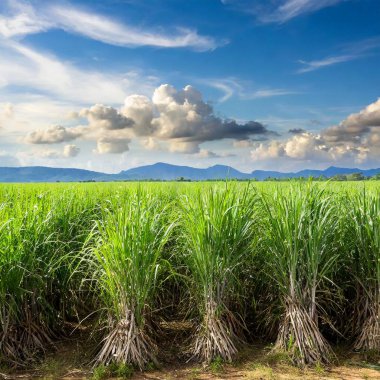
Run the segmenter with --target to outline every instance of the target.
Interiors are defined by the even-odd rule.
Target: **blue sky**
[[[1,0],[0,7],[0,166],[39,165],[62,167],[76,167],[113,172],[159,161],[203,167],[224,163],[245,171],[257,169],[295,170],[305,168],[323,168],[331,165],[369,168],[380,166],[380,21],[380,2],[376,0],[148,0],[57,1],[52,0]]]

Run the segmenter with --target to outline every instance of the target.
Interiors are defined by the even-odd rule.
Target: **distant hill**
[[[66,182],[84,181],[108,179],[109,175],[103,173],[80,169],[62,168],[57,168],[34,166],[36,167],[0,167],[0,182],[55,182],[59,181]]]
[[[155,163],[157,164],[143,166],[123,171],[117,174],[109,174],[81,169],[59,168],[44,167],[40,166],[30,167],[0,167],[0,182],[59,182],[100,181],[147,180],[175,180],[181,178],[188,180],[198,180],[237,179],[241,180],[248,179],[264,180],[270,178],[283,178],[318,177],[322,176],[329,178],[338,175],[357,173],[362,173],[364,176],[369,177],[380,173],[380,168],[364,170],[356,168],[341,168],[332,166],[324,170],[315,170],[307,169],[300,171],[287,173],[275,171],[255,170],[251,173],[243,173],[231,167],[222,165],[217,165],[206,168],[196,168],[188,166],[181,166],[164,163]]]
[[[337,175],[347,175],[355,173],[362,173],[365,177],[370,177],[379,173],[380,173],[380,168],[374,169],[369,169],[365,170],[356,168],[342,168],[331,166],[326,169],[322,170],[310,169],[306,169],[296,172],[282,172],[274,171],[256,170],[251,173],[251,178],[254,178],[258,180],[262,180],[270,178],[298,178],[302,177],[306,178],[313,177],[318,177],[322,176],[328,178],[333,177]]]
[[[184,179],[197,180],[210,180],[231,178],[238,179],[249,179],[251,174],[243,173],[229,166],[217,165],[207,168],[197,168],[186,166],[180,166],[163,163],[156,163],[156,164],[135,168],[124,171],[117,175],[121,179],[147,180],[149,179],[170,180],[174,180],[183,177]]]

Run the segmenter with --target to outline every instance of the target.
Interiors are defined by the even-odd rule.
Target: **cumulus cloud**
[[[129,150],[129,146],[130,140],[126,139],[115,139],[103,137],[104,138],[100,138],[97,142],[97,147],[95,151],[96,153],[101,154],[112,154],[123,153]]]
[[[50,127],[47,129],[40,129],[32,132],[27,135],[25,141],[31,144],[57,144],[72,141],[79,138],[97,141],[97,147],[96,152],[100,154],[109,153],[121,153],[129,150],[128,144],[130,140],[124,132],[127,129],[131,128],[134,124],[133,120],[124,116],[117,109],[98,104],[92,107],[81,110],[76,116],[79,118],[86,118],[88,125],[79,125],[75,127],[67,128],[59,125]],[[74,145],[66,145],[64,155],[74,157],[76,150]]]
[[[126,98],[122,112],[124,116],[128,118],[134,122],[134,130],[138,136],[145,136],[153,133],[154,129],[152,125],[153,116],[154,110],[154,106],[152,102],[148,97],[140,95],[131,95]]]
[[[324,135],[327,140],[331,142],[360,142],[367,135],[374,132],[374,128],[380,127],[380,98],[377,101],[369,105],[358,113],[355,113],[350,115],[338,125],[328,128],[324,131]]]
[[[360,125],[376,127],[380,126],[380,97],[377,101],[369,105],[364,109],[358,113],[352,114],[345,119],[342,124],[347,127],[360,126]]]
[[[289,139],[284,141],[277,141],[275,140],[265,144],[261,143],[255,149],[251,151],[251,158],[255,161],[275,160],[279,158],[284,158],[297,161],[312,162],[327,162],[345,160],[351,160],[360,164],[366,157],[366,149],[363,147],[356,147],[348,145],[328,145],[322,135],[305,132],[300,134],[295,135]]]
[[[79,113],[78,117],[85,117],[88,123],[87,126],[79,126],[75,128],[85,139],[97,141],[96,153],[100,154],[115,153],[122,153],[129,150],[129,145],[133,132],[134,120],[126,116],[116,109],[112,107],[97,104],[87,109],[82,109]]]
[[[99,104],[79,111],[77,117],[86,119],[87,124],[69,128],[58,126],[43,130],[34,131],[28,135],[26,141],[30,143],[58,143],[78,139],[95,140],[97,145],[96,152],[100,154],[109,153],[122,153],[129,150],[129,144],[133,138],[141,139],[143,146],[150,150],[161,149],[165,146],[168,151],[182,153],[199,153],[201,144],[206,142],[227,139],[242,141],[254,138],[261,139],[271,134],[263,124],[253,121],[242,123],[216,116],[212,106],[204,101],[201,93],[192,86],[187,86],[180,91],[170,85],[166,84],[156,88],[151,99],[141,95],[129,95],[120,109]]]
[[[69,145],[65,145],[63,151],[63,156],[67,158],[75,157],[79,154],[80,150],[76,145],[71,144]]]
[[[285,155],[291,158],[303,160],[308,160],[317,159],[324,157],[327,148],[323,140],[320,136],[305,132],[305,133],[298,134],[293,137],[286,142],[283,147]]]
[[[155,138],[149,137],[145,139],[140,140],[144,148],[148,150],[157,151],[162,150],[162,148],[158,141]]]
[[[46,129],[41,129],[34,131],[27,135],[26,142],[32,144],[53,144],[71,141],[75,139],[80,135],[78,131],[69,129],[59,125],[55,125],[57,126],[52,126]]]
[[[284,145],[283,143],[279,141],[274,140],[265,144],[261,143],[253,150],[251,152],[251,156],[253,160],[258,161],[264,161],[270,159],[276,159],[285,155]]]
[[[266,127],[262,124],[254,121],[250,121],[246,123],[240,124],[234,120],[222,119],[215,115],[212,106],[204,102],[202,98],[202,94],[192,86],[186,86],[183,90],[178,90],[168,84],[159,86],[155,91],[152,100],[154,106],[158,113],[152,120],[152,131],[155,136],[160,139],[171,141],[171,149],[176,151],[199,152],[199,144],[204,142],[225,139],[241,140],[248,139],[253,135],[265,135],[269,133]]]
[[[33,160],[37,158],[48,160],[68,159],[74,157],[75,157],[79,154],[80,150],[77,146],[72,144],[67,144],[61,149],[53,149],[45,146],[40,148],[34,149],[31,151],[23,152],[19,152],[17,156],[26,161],[26,162],[30,162],[31,158]],[[25,162],[22,163],[25,164]]]
[[[337,125],[321,130],[319,134],[311,133],[296,129],[295,135],[286,140],[273,140],[266,143],[262,143],[258,145],[252,150],[251,155],[254,160],[268,160],[283,157],[291,160],[329,162],[334,161],[344,161],[352,163],[363,163],[369,160],[378,160],[380,156],[380,99],[358,112],[350,115]]]
[[[119,111],[112,107],[101,105],[103,104],[97,104],[87,109],[82,109],[79,114],[80,117],[85,117],[88,119],[89,127],[93,129],[116,130],[121,130],[130,127],[135,123],[132,119],[122,115]]]

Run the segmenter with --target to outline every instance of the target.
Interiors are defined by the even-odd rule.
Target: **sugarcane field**
[[[368,374],[352,378],[379,379],[380,320],[380,205],[378,182],[283,182],[243,183],[228,181],[204,183],[121,183],[1,185],[0,208],[0,379],[6,379],[24,375],[40,378],[155,378],[172,368],[163,378],[202,378],[232,378],[227,374],[242,372],[235,378],[304,378],[316,374],[321,378],[351,378],[334,376],[334,368],[349,367],[347,373],[357,370]],[[68,362],[66,367],[57,359],[63,355]],[[276,374],[277,365],[285,369]]]

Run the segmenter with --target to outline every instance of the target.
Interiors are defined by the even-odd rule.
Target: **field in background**
[[[380,331],[380,182],[295,182],[213,183],[140,183],[20,184],[0,185],[0,374],[35,368],[41,369],[41,361],[48,364],[53,351],[69,342],[85,342],[86,352],[74,362],[96,378],[127,377],[135,370],[145,370],[175,363],[206,363],[210,371],[231,371],[232,365],[252,343],[267,347],[256,352],[270,352],[270,359],[256,359],[253,347],[238,371],[264,370],[263,374],[241,374],[242,378],[275,378],[277,364],[292,376],[291,368],[309,366],[311,372],[297,372],[297,376],[315,376],[340,363],[350,363],[354,351],[357,361],[375,371],[379,369]],[[205,378],[197,368],[180,370],[189,378]],[[373,373],[367,372],[362,378],[372,378]]]

